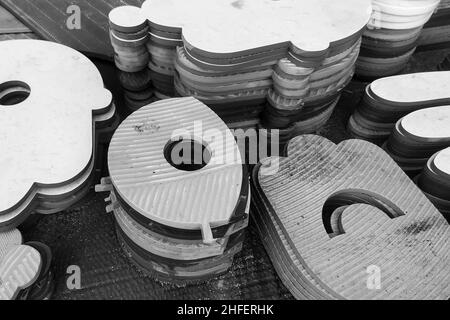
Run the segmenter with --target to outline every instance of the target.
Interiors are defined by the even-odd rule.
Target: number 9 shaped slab
[[[108,155],[108,164],[112,186],[121,203],[126,206],[138,216],[149,220],[150,225],[159,224],[172,229],[178,229],[178,233],[188,230],[201,231],[204,242],[213,243],[214,228],[229,224],[241,199],[242,190],[246,190],[243,166],[240,151],[232,133],[221,119],[208,107],[194,98],[180,98],[163,100],[141,108],[122,122],[112,139]]]
[[[0,42],[0,50],[2,58],[0,62],[0,200],[0,217],[2,223],[6,223],[34,205],[47,195],[57,196],[68,191],[76,184],[82,184],[79,180],[92,165],[95,139],[94,130],[96,121],[103,121],[112,108],[112,94],[104,88],[101,76],[93,63],[80,53],[70,48],[46,41],[28,40],[16,40]]]
[[[450,276],[448,269],[450,262],[450,226],[426,197],[384,151],[373,144],[360,140],[349,140],[336,145],[323,137],[307,135],[297,137],[289,142],[287,158],[268,158],[255,168],[253,176],[253,198],[260,214],[254,214],[262,238],[274,264],[285,284],[297,297],[349,299],[448,299],[450,295]],[[379,287],[373,285],[371,279],[373,270],[379,270]]]

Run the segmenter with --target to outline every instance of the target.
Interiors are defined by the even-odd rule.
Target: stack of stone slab
[[[183,43],[180,32],[173,32],[172,28],[165,31],[163,27],[155,25],[149,20],[150,34],[150,39],[147,43],[147,48],[151,58],[148,65],[153,81],[154,79],[155,94],[158,98],[162,99],[176,96],[175,83],[175,61],[177,54],[177,47],[182,47]]]
[[[147,105],[157,100],[154,95],[154,91],[152,86],[151,75],[149,69],[145,69],[138,72],[131,73],[127,72],[119,71],[118,74],[119,81],[124,92],[124,97],[125,105],[128,111],[133,112],[137,110],[143,106]]]
[[[425,25],[420,37],[418,41],[421,48],[426,49],[435,49],[450,48],[450,0],[441,0],[441,1],[435,13],[431,18]]]
[[[230,127],[254,127],[258,125],[267,128],[283,128],[287,136],[297,132],[313,132],[322,126],[329,118],[343,88],[350,80],[354,71],[354,64],[359,52],[361,34],[371,15],[371,5],[369,0],[358,1],[352,0],[330,2],[322,0],[312,3],[306,0],[258,1],[219,1],[197,0],[187,2],[180,0],[172,1],[153,0],[144,2],[140,15],[148,18],[150,39],[147,43],[150,59],[149,67],[157,96],[164,97],[175,95],[193,96],[210,106]],[[262,121],[260,125],[260,114],[265,109]]]
[[[428,161],[429,158],[439,151],[450,146],[450,106],[442,106],[418,110],[408,115],[398,121],[390,137],[383,147],[388,153],[399,165],[405,171],[421,171]]]
[[[34,40],[15,40],[0,42],[0,49],[2,53],[0,81],[0,134],[0,149],[4,151],[0,155],[2,166],[2,178],[0,182],[0,230],[11,230],[26,220],[31,213],[50,214],[63,211],[81,199],[91,188],[95,175],[96,131],[108,123],[115,116],[115,109],[110,92],[104,88],[101,76],[93,63],[84,56],[73,49],[50,42]]]
[[[439,4],[440,0],[420,0],[416,1],[406,0],[372,0],[373,10],[373,15],[372,19],[363,35],[361,54],[356,64],[356,69],[357,75],[370,78],[387,76],[396,74],[404,68],[417,47],[419,37],[424,25],[434,13]]]
[[[107,211],[114,212],[119,240],[125,252],[140,269],[161,281],[178,283],[203,281],[227,271],[231,265],[234,257],[241,250],[245,229],[248,224],[250,199],[248,177],[242,161],[240,151],[231,132],[220,118],[204,104],[193,98],[165,99],[141,108],[126,119],[115,133],[111,142],[108,156],[109,178],[104,178],[97,191],[109,191]]]
[[[441,212],[450,224],[450,148],[445,149],[440,151],[433,155],[428,161],[422,173],[417,179],[417,183],[430,200]]]
[[[151,78],[148,66],[150,59],[150,55],[146,46],[150,38],[148,24],[146,18],[141,16],[141,11],[138,7],[128,6],[123,6],[112,9],[109,15],[110,35],[111,43],[115,53],[115,64],[120,71],[118,77],[121,85],[124,91],[125,104],[130,112],[135,111],[141,107],[154,101],[153,97],[154,95],[151,83]]]
[[[450,53],[440,64],[438,67],[439,70],[442,71],[450,71]]]
[[[426,108],[446,105],[450,105],[450,71],[418,73],[394,76],[378,79],[367,86],[362,101],[351,117],[348,124],[348,130],[354,137],[379,143],[384,142],[390,135],[395,127],[396,123],[403,117],[414,111]]]
[[[349,140],[336,145],[323,137],[304,135],[292,139],[289,144],[287,158],[266,158],[254,169],[252,183],[252,200],[255,210],[252,215],[264,245],[282,281],[297,299],[446,299],[450,297],[450,275],[447,270],[450,260],[450,226],[432,204],[410,179],[382,149],[371,143],[360,140]]]
[[[124,72],[129,73],[128,78],[131,78],[134,73],[139,73],[138,78],[142,79],[145,71],[145,80],[149,76],[154,79],[154,91],[147,87],[138,91],[142,91],[140,96],[147,92],[148,99],[140,99],[132,98],[136,95],[125,93],[126,101],[134,111],[143,106],[152,102],[144,103],[145,100],[150,99],[153,93],[161,99],[175,96],[174,83],[174,62],[177,46],[182,46],[181,34],[159,30],[157,26],[147,22],[147,18],[139,7],[129,6],[122,6],[113,9],[109,14],[111,42],[115,52],[115,60],[117,68]],[[125,90],[129,90],[128,86],[124,85]],[[132,100],[143,101],[141,103]]]
[[[399,120],[391,136],[384,146],[389,155],[400,165],[402,169],[411,175],[421,172],[415,179],[416,183],[424,192],[430,200],[444,215],[449,222],[450,200],[449,160],[450,134],[450,106],[442,106],[419,110],[410,114]]]
[[[113,9],[109,14],[110,38],[115,54],[115,63],[118,68],[125,72],[137,72],[146,69],[149,61],[149,54],[146,48],[146,44],[149,38],[149,30],[146,18],[142,16],[139,8],[131,6],[122,6]]]

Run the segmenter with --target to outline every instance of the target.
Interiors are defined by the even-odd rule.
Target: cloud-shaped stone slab
[[[0,94],[4,94],[7,90],[19,90],[28,87],[30,91],[29,97],[16,105],[0,105],[0,214],[14,210],[17,205],[33,195],[33,191],[60,186],[79,177],[89,165],[93,155],[93,114],[100,114],[109,108],[112,100],[111,93],[104,88],[102,77],[93,63],[80,53],[70,48],[50,42],[34,40],[16,40],[0,42],[0,50],[2,58],[0,62]]]
[[[372,9],[370,0],[341,0],[337,1],[319,0],[224,0],[217,1],[205,0],[147,0],[142,7],[143,12],[152,25],[166,31],[179,32],[182,28],[183,38],[188,44],[201,52],[211,54],[247,54],[256,49],[267,49],[292,43],[297,50],[309,52],[325,51],[332,43],[346,39],[362,30],[369,21]]]

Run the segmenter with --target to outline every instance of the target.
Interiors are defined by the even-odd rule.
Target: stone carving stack
[[[95,65],[84,56],[73,49],[50,42],[34,40],[1,41],[0,82],[0,149],[4,151],[0,155],[0,162],[2,169],[0,183],[0,231],[11,230],[23,222],[31,213],[50,214],[65,210],[83,197],[93,184],[96,147],[96,130],[107,124],[115,114],[115,109],[110,92],[104,88],[102,78]]]
[[[113,212],[116,220],[118,237],[125,252],[137,266],[151,276],[165,282],[179,282],[202,281],[225,272],[231,265],[234,257],[241,249],[245,229],[247,225],[250,200],[248,177],[237,145],[231,132],[219,117],[204,104],[193,98],[180,98],[163,100],[141,108],[126,119],[113,136],[108,155],[109,178],[103,179],[96,191],[109,191],[107,211]]]
[[[321,0],[312,3],[306,0],[256,1],[219,1],[197,0],[187,2],[182,0],[171,1],[151,0],[143,4],[140,17],[145,16],[149,20],[150,39],[147,43],[150,59],[149,67],[151,71],[153,84],[160,97],[174,95],[193,96],[210,106],[230,127],[254,127],[260,123],[260,114],[265,107],[262,126],[268,128],[283,128],[285,136],[298,132],[313,132],[323,125],[329,118],[343,88],[353,75],[355,62],[359,52],[361,34],[371,15],[371,5],[369,0],[358,1],[350,0],[332,2]]]
[[[450,71],[435,72],[418,73],[394,76],[379,79],[373,82],[366,87],[365,94],[362,101],[350,119],[348,125],[348,129],[354,137],[379,143],[383,142],[389,137],[397,122],[403,117],[414,111],[426,108],[446,105],[450,105]]]
[[[391,136],[384,146],[385,149],[394,160],[401,166],[403,170],[411,174],[422,172],[415,180],[417,184],[424,192],[430,200],[444,215],[449,222],[450,216],[450,189],[449,168],[450,126],[450,106],[443,106],[419,110],[410,114],[399,120]]]
[[[447,270],[450,260],[450,226],[432,204],[410,179],[382,149],[368,142],[360,140],[349,140],[337,145],[322,137],[307,135],[294,138],[289,144],[287,158],[266,158],[254,170],[252,182],[252,202],[255,208],[253,217],[266,249],[282,281],[297,299],[448,299],[450,295],[450,275]]]
[[[177,47],[182,47],[183,43],[181,31],[173,28],[167,28],[153,23],[149,19],[150,39],[147,43],[147,49],[150,54],[150,61],[148,65],[154,84],[156,96],[161,99],[172,97],[177,95],[174,82],[175,76],[175,61],[177,54]],[[147,6],[149,2],[144,2],[143,8]],[[146,14],[144,9],[143,9],[144,15]]]
[[[139,72],[131,73],[119,71],[118,75],[119,81],[124,91],[124,95],[125,105],[130,112],[133,112],[137,110],[141,107],[149,104],[157,100],[154,95],[154,91],[152,86],[151,75],[149,69],[145,69]]]
[[[257,123],[261,104],[267,102],[263,117],[263,126],[269,128],[294,128],[298,131],[311,132],[322,126],[331,115],[341,90],[352,77],[353,69],[359,50],[361,32],[369,19],[370,3],[366,1],[339,1],[332,4],[328,1],[317,2],[284,0],[280,1],[224,1],[216,2],[201,0],[188,2],[179,0],[170,2],[164,1],[146,1],[142,8],[152,27],[159,27],[160,31],[176,33],[183,44],[177,49],[175,61],[175,89],[182,96],[194,96],[210,106],[228,123],[244,126]],[[341,19],[344,15],[352,19]]]
[[[392,75],[401,71],[406,65],[416,48],[423,26],[430,18],[439,4],[440,0],[422,0],[418,1],[402,0],[372,0],[373,10],[374,10],[372,19],[363,35],[361,54],[356,64],[357,66],[356,71],[359,76],[368,77],[380,77]]]
[[[450,148],[445,149],[440,151],[433,155],[428,161],[421,175],[417,179],[417,183],[430,200],[441,212],[450,224]]]
[[[110,35],[111,43],[115,53],[115,64],[120,71],[118,77],[124,92],[125,104],[130,111],[134,111],[154,101],[150,72],[148,68],[148,64],[150,60],[150,55],[146,46],[150,38],[149,33],[149,27],[146,18],[142,16],[139,8],[131,6],[122,6],[114,9],[109,13]]]
[[[408,115],[398,121],[389,139],[384,146],[389,155],[401,166],[404,171],[421,171],[431,156],[437,152],[447,147],[450,147],[450,106],[443,106],[419,110]]]
[[[137,72],[146,69],[149,59],[149,54],[146,48],[146,44],[149,38],[149,30],[146,18],[142,16],[139,8],[131,6],[123,6],[113,9],[109,14],[110,34],[110,38],[115,54],[115,63],[117,68],[125,72]]]
[[[428,49],[433,49],[450,48],[450,40],[449,36],[450,32],[450,0],[441,0],[439,5],[435,13],[427,23],[421,33],[421,35],[418,41],[419,42],[419,46]]]

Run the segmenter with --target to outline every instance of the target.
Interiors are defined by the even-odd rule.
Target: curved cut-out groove
[[[342,223],[342,214],[349,206],[357,204],[365,204],[370,205],[379,209],[392,219],[402,216],[405,214],[400,208],[391,201],[384,197],[376,193],[360,189],[349,189],[345,190],[342,190],[335,193],[328,198],[324,204],[322,211],[322,217],[325,229],[331,239],[345,233],[344,227]]]
[[[172,140],[168,142],[164,148],[164,155],[169,164],[178,170],[187,171],[196,171],[205,167],[210,161],[212,157],[211,151],[206,142],[201,142],[190,139],[181,139],[177,140]]]

